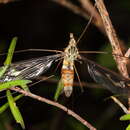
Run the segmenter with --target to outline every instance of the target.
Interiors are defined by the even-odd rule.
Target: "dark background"
[[[0,5],[0,48],[1,52],[7,52],[11,39],[17,35],[18,39],[16,50],[19,50],[31,48],[51,49],[62,50],[68,45],[69,37],[70,32],[74,33],[76,40],[80,36],[88,21],[65,8],[50,0],[22,0],[18,1]],[[119,117],[124,114],[121,109],[117,106],[110,99],[103,101],[108,97],[113,94],[103,89],[84,88],[83,94],[78,87],[75,87],[71,99],[66,99],[63,94],[58,101],[62,103],[73,110],[96,127],[97,129],[104,130],[122,130],[126,128],[127,124],[128,123],[119,121]],[[17,103],[22,113],[26,126],[27,130],[69,130],[88,130],[82,124],[62,111],[52,106],[37,101],[29,98],[25,97],[20,99]],[[110,15],[111,19],[120,39],[122,39],[126,45],[129,43],[130,31],[130,4],[129,0],[124,1],[120,0],[110,0],[105,2],[106,6]],[[87,30],[84,36],[80,41],[79,45],[78,43],[79,50],[108,50],[110,47],[108,39],[93,25],[91,24]],[[53,96],[56,88],[56,84],[45,82],[39,84],[37,84],[36,87],[32,87],[32,92],[39,95],[49,98],[53,100]],[[11,125],[15,130],[19,130],[20,126],[16,124],[11,115],[9,109],[6,113],[1,114],[1,123],[0,121],[1,129],[3,130],[6,125]],[[50,55],[55,53],[33,52],[27,52],[25,53],[15,55],[13,61],[15,61],[37,57],[43,55]],[[76,63],[81,80],[88,81],[92,81],[88,75],[86,65],[81,65]],[[107,63],[107,56],[92,55],[88,55],[89,58],[103,64]],[[53,74],[58,75],[56,78],[59,78],[60,70],[59,68],[56,73],[54,71],[56,65],[54,65],[51,70],[47,73],[49,75]],[[113,68],[113,61],[109,60],[107,67]]]

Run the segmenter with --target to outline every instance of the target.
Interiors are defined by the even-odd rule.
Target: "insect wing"
[[[46,56],[38,58],[27,60],[26,60],[12,64],[11,65],[8,69],[4,75],[0,80],[2,82],[13,80],[20,79],[33,79],[40,75],[44,73],[51,67],[52,63],[53,63],[60,57],[62,56],[59,54],[55,54],[57,55]]]
[[[87,64],[88,68],[88,71],[90,75],[93,79],[96,82],[102,85],[109,90],[114,93],[120,94],[123,95],[129,95],[130,91],[130,80],[127,79],[112,71],[99,65],[94,62],[90,60],[86,59]]]

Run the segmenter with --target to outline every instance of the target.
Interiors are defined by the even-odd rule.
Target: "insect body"
[[[63,83],[64,87],[64,90],[66,97],[70,97],[71,94],[73,89],[74,73],[74,61],[78,59],[79,57],[80,59],[80,56],[78,50],[76,46],[76,42],[74,38],[72,33],[70,33],[70,38],[69,45],[65,48],[64,52],[64,56],[63,63],[61,71],[62,74],[61,79]]]
[[[72,33],[70,35],[70,39],[69,44],[65,49],[64,51],[57,51],[61,53],[60,54],[45,56],[38,58],[27,60],[12,64],[7,68],[7,70],[1,78],[0,76],[0,82],[4,82],[13,80],[26,79],[33,79],[42,74],[48,70],[52,64],[58,60],[63,58],[63,63],[61,71],[61,80],[64,87],[63,89],[66,96],[66,97],[70,97],[71,94],[73,90],[74,75],[75,65],[74,67],[74,62],[79,59],[82,59],[79,53],[83,53],[85,52],[83,51],[78,51],[76,39],[75,41],[74,37]],[[99,65],[98,65],[94,62],[90,60],[86,59],[86,64],[88,67],[88,72],[89,72],[91,77],[97,82],[101,84],[111,91],[115,93],[123,93],[128,95],[129,92],[130,94],[130,89],[128,88],[130,85],[130,80],[125,78],[121,77],[107,69],[105,69]],[[88,51],[84,53],[96,53],[98,53],[93,51]],[[58,52],[54,50],[53,52]],[[85,58],[83,57],[82,57],[83,60]],[[100,53],[102,52],[97,52]]]

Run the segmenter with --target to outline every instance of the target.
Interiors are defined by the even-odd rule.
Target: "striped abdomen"
[[[73,90],[73,85],[74,77],[74,73],[73,62],[71,62],[71,63],[66,61],[65,59],[63,62],[62,71],[61,69],[62,76],[62,80],[64,87],[64,92],[66,96],[66,97],[70,97],[71,94]]]

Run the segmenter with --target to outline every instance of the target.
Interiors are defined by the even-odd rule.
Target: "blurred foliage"
[[[130,130],[130,125],[128,125],[126,129],[126,130]]]
[[[121,121],[130,120],[130,114],[126,114],[122,116],[120,118]]]
[[[101,51],[109,52],[107,53],[109,54],[99,55],[98,55],[96,59],[97,59],[97,62],[101,65],[111,69],[114,69],[116,65],[112,55],[112,51],[111,47],[109,43],[105,44],[104,44],[101,49]]]

